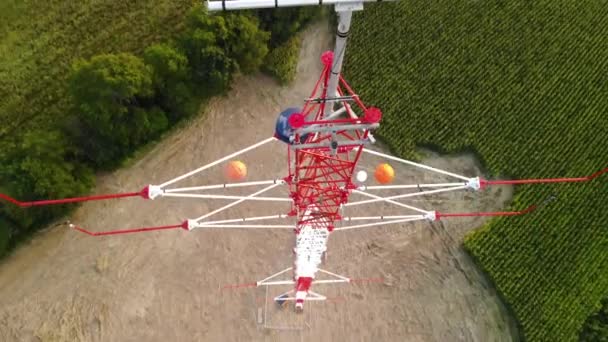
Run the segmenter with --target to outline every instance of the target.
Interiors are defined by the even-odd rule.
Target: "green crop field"
[[[416,157],[415,146],[431,146],[446,152],[475,151],[481,158],[491,177],[520,178],[576,177],[589,175],[608,166],[608,8],[605,1],[578,1],[562,0],[540,1],[424,1],[416,0],[370,6],[355,15],[345,68],[345,75],[364,100],[384,110],[383,124],[379,134],[399,156]],[[558,199],[527,216],[496,219],[465,238],[465,246],[493,281],[518,321],[523,336],[529,341],[575,341],[586,318],[599,309],[602,298],[608,297],[608,174],[587,183],[519,186],[511,209],[521,209],[555,195]]]
[[[34,127],[39,128],[60,122],[69,107],[68,85],[67,80],[72,63],[78,58],[88,58],[97,54],[119,52],[140,52],[150,44],[168,39],[180,31],[185,13],[195,3],[191,0],[131,1],[99,0],[69,1],[52,0],[48,1],[10,0],[0,2],[0,79],[0,139],[8,139]]]

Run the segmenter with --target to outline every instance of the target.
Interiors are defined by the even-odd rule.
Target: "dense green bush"
[[[3,166],[0,170],[0,178],[2,186],[2,191],[23,201],[51,198],[57,198],[77,196],[84,194],[89,190],[93,183],[93,176],[90,170],[75,160],[77,152],[75,146],[69,143],[63,134],[58,131],[30,131],[3,150],[0,159]],[[18,224],[21,229],[29,229],[37,224],[42,224],[53,218],[66,212],[69,208],[65,206],[53,206],[33,208],[25,210],[10,204],[1,207],[1,213],[9,220]]]
[[[152,67],[147,66],[140,58],[122,52],[121,54],[107,54],[95,56],[89,61],[80,61],[75,65],[70,85],[76,107],[77,116],[80,120],[79,131],[74,134],[87,160],[97,167],[104,168],[115,166],[135,148],[155,137],[167,128],[167,119],[163,111],[154,107],[154,92]]]
[[[185,52],[192,70],[194,82],[199,86],[207,87],[211,93],[225,90],[229,84],[234,73],[238,71],[246,73],[256,70],[262,63],[268,51],[267,43],[270,37],[269,33],[261,30],[258,26],[258,20],[255,16],[233,13],[229,13],[218,15],[208,15],[204,9],[199,6],[191,12],[187,19],[185,32],[179,42]]]
[[[7,249],[9,245],[12,226],[7,220],[1,217],[0,218],[0,257],[3,256]]]
[[[288,8],[266,9],[256,11],[256,15],[260,18],[260,25],[262,29],[271,33],[270,42],[270,48],[273,49],[282,45],[308,24],[312,20],[320,15],[322,11],[322,7],[308,6],[296,8]]]
[[[174,123],[181,118],[195,113],[198,107],[199,98],[195,96],[194,86],[191,79],[191,71],[189,66],[187,57],[180,51],[176,48],[167,44],[154,44],[146,49],[144,53],[144,62],[153,69],[153,82],[155,89],[155,103],[162,107]]]
[[[301,39],[297,36],[294,36],[271,51],[266,58],[263,69],[279,80],[282,84],[286,84],[294,80],[297,70],[297,66],[301,43]]]
[[[580,337],[580,342],[608,342],[608,299],[605,299],[603,302],[602,308],[596,313],[588,318],[581,332]]]

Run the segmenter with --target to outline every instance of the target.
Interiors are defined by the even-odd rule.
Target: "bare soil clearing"
[[[289,231],[240,231],[180,230],[95,238],[60,227],[42,233],[0,265],[0,341],[266,341],[315,339],[325,341],[512,341],[512,320],[506,316],[496,296],[460,247],[465,232],[482,224],[482,219],[465,219],[433,223],[398,225],[337,233],[330,236],[327,270],[355,278],[382,277],[385,282],[333,287],[316,287],[315,291],[328,295],[333,301],[308,305],[305,314],[298,317],[289,309],[279,313],[269,308],[273,320],[306,320],[311,328],[300,331],[282,331],[262,329],[256,324],[258,308],[263,306],[259,289],[221,290],[224,285],[256,281],[291,265],[293,234]],[[213,100],[205,115],[165,140],[132,166],[99,179],[97,193],[139,190],[148,183],[157,184],[272,135],[277,113],[286,106],[298,106],[309,94],[321,68],[318,56],[332,44],[327,23],[317,23],[305,32],[297,79],[293,86],[283,88],[267,77],[259,75],[239,78],[228,97]],[[132,199],[84,204],[70,219],[81,226],[97,231],[121,228],[180,223],[184,218],[194,218],[218,207],[220,203],[165,198],[153,201]],[[489,211],[501,208],[511,198],[511,189],[506,187],[477,194],[462,192],[406,202],[422,208],[450,211]],[[243,157],[251,180],[278,178],[285,174],[285,147],[276,141]],[[444,157],[430,155],[424,162],[472,177],[480,172],[474,159],[468,156]],[[268,215],[285,212],[286,206],[255,203],[240,206],[216,219]],[[445,181],[445,177],[420,172],[392,162],[397,174],[396,182]],[[349,208],[345,214],[354,216],[396,213],[390,205],[379,204]],[[216,168],[180,185],[222,183],[221,173]],[[365,154],[361,165],[371,174],[380,159]],[[286,194],[285,190],[276,190],[268,195]],[[351,200],[363,199],[354,195]]]

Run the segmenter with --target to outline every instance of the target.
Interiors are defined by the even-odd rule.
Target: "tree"
[[[251,73],[258,70],[263,62],[265,57],[269,51],[268,44],[270,37],[270,33],[260,29],[259,25],[259,21],[255,16],[230,13],[225,16],[228,30],[227,34],[224,38],[224,45],[228,50],[230,56],[236,60],[240,72],[247,73]]]
[[[585,323],[581,332],[579,338],[581,342],[608,342],[608,298],[603,301],[602,308],[596,313],[590,316]]]
[[[89,61],[79,61],[75,64],[70,80],[70,87],[76,106],[77,117],[81,120],[79,128],[72,132],[82,147],[88,159],[98,167],[114,167],[136,147],[155,137],[167,127],[167,120],[158,117],[162,111],[154,108],[154,92],[152,68],[148,66],[139,58],[127,53],[99,55],[94,57]]]
[[[263,69],[279,80],[281,84],[286,84],[290,82],[295,78],[298,61],[299,52],[300,52],[301,41],[299,36],[294,36],[286,42],[272,50],[267,57]]]
[[[166,44],[156,44],[147,48],[144,53],[144,61],[152,69],[153,75],[153,83],[156,90],[156,103],[167,111],[174,121],[182,117],[190,114],[196,111],[198,104],[194,98],[191,89],[193,86],[191,83],[191,71],[188,64],[188,59],[182,52],[171,46]]]
[[[211,91],[223,90],[227,87],[234,73],[238,71],[246,73],[256,71],[262,63],[268,51],[267,43],[270,37],[269,33],[259,29],[258,19],[250,15],[230,13],[210,16],[201,6],[196,6],[187,18],[187,29],[181,40],[181,44],[186,54],[193,73],[194,80],[199,84],[208,86]]]
[[[89,191],[93,184],[93,175],[90,169],[74,160],[75,147],[69,143],[65,137],[57,131],[30,131],[9,146],[3,146],[3,152],[0,158],[3,166],[0,170],[0,184],[3,184],[2,191],[7,193],[14,197],[24,201],[51,198],[63,198],[83,195]],[[37,208],[32,208],[26,211],[21,208],[11,205],[2,206],[2,213],[10,220],[2,220],[0,224],[7,225],[9,221],[16,223],[23,229],[28,229],[34,225],[44,223],[48,220],[64,213],[70,208],[66,206],[53,206]]]
[[[9,245],[11,230],[11,226],[7,220],[1,216],[0,217],[0,256],[4,255],[5,252]]]
[[[319,15],[321,11],[320,8],[310,6],[294,8],[261,9],[255,12],[260,21],[260,28],[271,33],[270,44],[271,49],[281,46],[285,43],[315,17]]]

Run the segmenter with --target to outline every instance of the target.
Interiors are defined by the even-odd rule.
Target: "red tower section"
[[[340,75],[336,98],[328,98],[328,85],[331,75],[332,51],[327,51],[321,57],[324,68],[309,99],[306,100],[301,112],[290,117],[288,123],[294,131],[289,149],[289,172],[290,192],[295,204],[292,213],[298,216],[297,227],[305,223],[326,226],[329,220],[328,230],[332,230],[334,221],[338,218],[340,206],[347,202],[350,191],[353,187],[352,176],[362,151],[363,146],[374,141],[369,131],[378,127],[382,114],[378,108],[366,107]],[[304,219],[304,214],[307,209],[311,209],[312,215]]]

